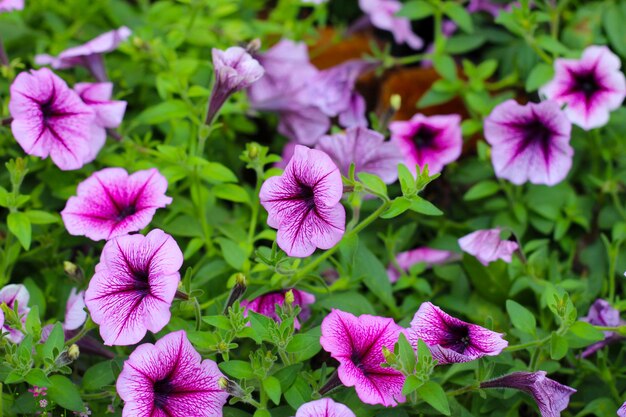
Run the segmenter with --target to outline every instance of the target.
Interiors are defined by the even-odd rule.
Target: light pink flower
[[[7,12],[15,10],[23,10],[24,8],[24,0],[0,0],[0,12]]]
[[[183,255],[175,240],[161,230],[155,229],[145,236],[136,234],[118,237],[107,242],[104,247],[95,274],[91,280],[85,296],[85,301],[94,322],[100,325],[100,333],[106,345],[130,345],[139,342],[149,330],[155,333],[163,329],[170,319],[170,307],[176,292],[180,277],[179,270],[183,262]]]
[[[456,260],[460,258],[458,254],[450,251],[435,249],[427,247],[422,247],[399,253],[395,257],[397,263],[405,273],[414,265],[420,263],[424,263],[427,267],[442,264]],[[394,265],[390,264],[387,270],[388,275],[391,282],[396,282],[401,275]]]
[[[244,299],[240,305],[245,308],[245,315],[250,310],[266,316],[278,321],[281,321],[276,312],[276,305],[283,306],[286,294],[288,290],[280,290],[262,295],[250,301]],[[310,317],[311,313],[309,305],[315,303],[315,296],[307,292],[295,289],[291,289],[294,297],[294,305],[300,306],[301,310],[298,316],[294,321],[294,329],[300,329],[300,320],[305,321]]]
[[[260,201],[268,212],[268,226],[278,229],[277,244],[291,257],[305,257],[311,255],[316,248],[330,249],[340,241],[345,231],[345,210],[340,202],[343,192],[343,186],[340,172],[328,155],[321,151],[309,149],[304,146],[296,145],[293,156],[282,175],[269,178],[263,184],[260,191]]]
[[[123,168],[107,168],[96,172],[78,185],[77,196],[70,197],[64,209],[61,213],[65,226],[69,233],[73,235],[83,235],[93,240],[110,239],[114,237],[141,230],[149,224],[158,208],[162,208],[171,203],[172,199],[165,195],[167,187],[167,180],[155,169],[139,171],[129,175]]]
[[[13,119],[11,126],[14,137],[27,154],[45,158],[49,156],[61,170],[71,170],[81,168],[86,162],[91,152],[92,134],[91,128],[95,118],[94,111],[84,104],[78,95],[60,78],[47,68],[20,73],[11,86],[11,98],[9,104],[9,110]]]
[[[362,11],[367,14],[374,27],[385,30],[390,31],[394,37],[396,43],[401,44],[405,43],[413,49],[420,49],[424,46],[422,39],[413,33],[410,20],[406,18],[396,16],[396,14],[402,7],[402,3],[396,0],[359,0],[359,5]]]
[[[479,230],[469,234],[459,239],[458,242],[462,250],[467,253],[476,257],[482,264],[486,266],[490,263],[501,259],[509,264],[512,259],[512,255],[519,247],[518,243],[507,240],[502,240],[500,236],[501,231],[498,227],[494,229],[489,229]]]
[[[618,417],[626,417],[626,403],[625,401],[619,409],[618,409],[617,413]]]
[[[118,393],[125,403],[122,415],[128,417],[222,417],[222,409],[229,395],[219,387],[218,382],[222,375],[215,362],[209,359],[203,360],[201,356],[190,343],[185,332],[181,330],[166,335],[154,344],[146,343],[137,347],[125,362],[116,384]]]
[[[87,318],[87,314],[85,310],[86,305],[84,299],[85,295],[83,290],[78,292],[76,288],[72,288],[66,304],[65,314],[65,318],[62,324],[66,340],[70,338],[77,333],[76,331],[84,324]],[[53,323],[42,327],[41,342],[45,342],[48,338],[54,327]]]
[[[16,302],[18,308],[17,312],[23,325],[24,325],[30,309],[28,305],[30,295],[25,286],[21,284],[10,284],[3,287],[0,291],[0,304],[5,304],[12,309],[14,309]],[[3,333],[8,332],[7,339],[14,343],[19,343],[24,339],[24,335],[20,330],[11,328],[8,323],[4,322],[4,315],[2,315],[3,324],[1,329]]]
[[[355,414],[346,406],[340,403],[337,403],[329,398],[323,398],[318,400],[312,401],[301,405],[297,411],[295,417],[355,417]]]
[[[401,393],[405,378],[403,374],[396,370],[379,366],[386,361],[383,354],[383,346],[392,351],[402,329],[392,319],[368,315],[355,316],[339,310],[334,309],[323,320],[321,328],[322,335],[320,339],[321,346],[335,359],[339,361],[338,377],[345,386],[354,386],[361,401],[368,404],[381,404],[385,406],[395,406],[399,402],[404,402],[405,398]]]
[[[513,6],[519,6],[519,2],[495,2],[492,0],[470,0],[467,6],[467,11],[471,13],[481,12],[482,11],[491,14],[494,18],[498,16],[502,10],[510,11]]]

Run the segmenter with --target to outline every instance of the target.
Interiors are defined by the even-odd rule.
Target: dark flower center
[[[435,138],[438,132],[430,127],[422,125],[418,129],[413,135],[412,140],[416,147],[419,149],[429,146]]]
[[[136,209],[135,205],[132,204],[127,206],[120,209],[118,214],[116,218],[117,221],[121,221],[127,217],[132,215],[136,213]]]
[[[543,123],[537,118],[536,118],[524,126],[523,125],[524,133],[524,137],[518,150],[518,154],[522,152],[532,144],[537,144],[541,149],[544,157],[548,162],[551,153],[550,148],[552,137],[554,133]]]
[[[300,183],[299,186],[298,199],[302,200],[305,204],[308,209],[312,209],[315,208],[314,189],[313,187],[305,184]]]
[[[166,405],[169,395],[174,391],[174,387],[169,380],[169,377],[155,382],[153,387],[154,395],[154,404],[156,408],[163,409]]]
[[[55,116],[56,112],[54,108],[54,97],[52,94],[46,101],[40,104],[40,108],[41,110],[44,123],[46,123],[48,119]]]
[[[150,288],[149,279],[150,275],[148,270],[137,269],[133,269],[131,272],[133,277],[133,288],[137,291],[141,293],[146,294],[150,293]]]
[[[574,77],[576,88],[584,93],[586,97],[590,97],[595,93],[600,90],[600,86],[598,84],[594,72],[587,72],[589,73],[574,74]]]
[[[449,334],[445,341],[441,345],[442,347],[450,349],[458,353],[463,354],[469,345],[471,344],[471,340],[469,334],[469,328],[466,326],[450,326],[448,329]]]

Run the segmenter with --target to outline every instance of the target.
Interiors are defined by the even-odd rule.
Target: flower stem
[[[508,346],[505,350],[510,352],[517,351],[529,348],[535,347],[539,347],[548,342],[551,340],[551,335],[541,339],[529,342],[522,344]]]
[[[65,346],[70,346],[75,343],[82,339],[89,331],[95,328],[95,324],[89,316],[87,320],[81,329],[80,332],[70,339],[65,342]]]

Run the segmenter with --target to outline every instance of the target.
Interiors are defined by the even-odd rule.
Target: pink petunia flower
[[[338,403],[329,398],[324,398],[306,403],[300,406],[297,411],[295,417],[355,417],[355,414],[346,406],[340,403]]]
[[[494,229],[489,229],[479,230],[469,234],[459,239],[458,242],[462,250],[467,253],[476,257],[482,264],[486,266],[490,263],[501,259],[509,264],[512,259],[512,255],[519,247],[518,243],[507,240],[502,240],[500,236],[501,231],[498,227]]]
[[[149,330],[155,333],[161,330],[170,320],[170,307],[175,295],[180,278],[179,270],[183,262],[183,255],[175,240],[161,230],[155,229],[145,236],[136,234],[118,237],[107,242],[104,247],[94,275],[85,294],[85,301],[94,322],[100,325],[100,333],[106,345],[129,345],[139,342]]]
[[[171,203],[172,199],[165,195],[167,187],[167,180],[155,168],[136,172],[130,175],[122,168],[107,168],[96,172],[78,185],[77,195],[69,198],[65,207],[61,214],[67,231],[74,236],[82,235],[94,240],[109,239],[140,230],[149,224],[158,208],[162,208]]]
[[[69,339],[72,335],[76,333],[75,330],[79,329],[85,322],[87,318],[87,314],[85,310],[86,305],[84,300],[85,296],[84,291],[79,291],[75,288],[72,288],[66,304],[65,317],[64,321],[62,324],[66,339]],[[53,323],[42,327],[41,339],[42,343],[46,341],[54,327]]]
[[[555,72],[554,78],[539,90],[540,95],[555,101],[560,105],[566,105],[564,110],[566,115],[571,122],[586,130],[600,127],[608,124],[610,112],[620,107],[626,96],[626,79],[621,70],[621,59],[605,46],[590,46],[584,50],[582,57],[578,60],[570,59],[556,59],[554,64]]]
[[[396,43],[401,44],[405,43],[413,49],[421,49],[423,46],[423,40],[413,33],[410,20],[406,18],[396,16],[396,14],[402,7],[402,3],[396,0],[359,0],[359,5],[362,11],[367,14],[373,26],[383,30],[391,31]]]
[[[249,310],[267,316],[277,321],[281,321],[276,312],[276,305],[283,306],[285,299],[285,295],[288,290],[280,290],[262,295],[250,301],[244,299],[240,305],[245,308],[245,316]],[[294,297],[294,305],[300,306],[301,310],[294,322],[295,330],[300,328],[300,320],[305,321],[310,317],[311,313],[309,305],[315,303],[315,296],[307,292],[295,289],[291,289]]]
[[[497,177],[506,179],[518,186],[528,181],[534,184],[554,185],[560,182],[567,176],[572,164],[573,150],[570,144],[571,124],[556,101],[549,101],[520,105],[513,100],[508,100],[494,108],[484,123],[485,138],[492,147],[492,163]]]
[[[368,404],[381,404],[385,406],[395,406],[399,402],[406,401],[401,392],[406,377],[396,370],[379,366],[386,361],[383,354],[383,347],[392,350],[402,330],[392,319],[367,315],[356,316],[339,310],[334,309],[323,320],[321,328],[322,335],[320,339],[321,346],[335,359],[339,361],[338,377],[345,386],[354,386],[361,401]]]
[[[399,253],[395,256],[397,264],[406,273],[412,266],[423,262],[429,268],[435,265],[439,265],[459,259],[459,254],[445,250],[435,249],[428,247],[421,247]],[[390,264],[387,269],[388,275],[391,282],[396,282],[401,275],[397,269],[393,264]]]
[[[566,386],[546,377],[546,371],[538,371],[536,372],[516,372],[488,381],[481,383],[481,388],[508,388],[520,390],[532,396],[538,407],[542,417],[559,417],[562,411],[566,409],[569,403],[569,397],[577,391],[570,387]]]
[[[481,12],[486,12],[492,15],[494,18],[498,16],[502,10],[509,11],[515,6],[519,6],[519,2],[495,2],[492,0],[470,0],[467,6],[467,11],[471,13]]]
[[[185,332],[181,330],[166,335],[154,344],[146,343],[137,347],[125,362],[116,384],[117,392],[124,401],[123,417],[222,417],[222,409],[229,395],[219,387],[218,382],[222,375],[215,362],[209,359],[203,360],[201,356],[190,343]]]
[[[581,320],[597,326],[614,327],[626,324],[626,322],[620,318],[620,311],[612,306],[608,301],[601,299],[597,299],[590,307],[587,316],[581,318]],[[612,343],[623,340],[623,336],[621,336],[617,333],[608,331],[604,331],[605,339],[589,346],[584,350],[581,356],[585,358],[590,356],[599,350]]]
[[[70,48],[62,52],[56,57],[45,54],[35,55],[35,63],[38,65],[49,65],[56,69],[65,69],[77,66],[83,66],[88,69],[94,78],[100,82],[106,82],[108,79],[102,55],[109,52],[113,51],[132,34],[131,30],[124,26],[112,31],[106,32],[89,41],[82,45]]]
[[[23,10],[24,8],[24,0],[0,0],[0,12],[7,12],[15,10]]]
[[[0,304],[5,304],[12,309],[14,309],[16,303],[18,308],[17,312],[23,325],[25,325],[27,316],[30,311],[28,304],[30,295],[26,287],[21,284],[9,284],[0,289]],[[2,317],[2,333],[8,332],[6,338],[13,343],[19,343],[24,339],[24,335],[20,330],[9,327],[9,323],[4,322],[4,314]]]
[[[461,117],[455,114],[451,115],[427,116],[417,114],[407,121],[398,121],[390,123],[389,128],[391,132],[391,140],[397,144],[403,153],[407,166],[412,173],[416,173],[416,164],[422,169],[427,164],[431,174],[441,172],[444,166],[458,159],[461,154],[463,142],[460,124]]]
[[[343,192],[343,186],[340,172],[329,156],[322,151],[310,149],[304,146],[296,145],[293,156],[282,175],[269,178],[263,184],[260,191],[260,202],[268,212],[268,226],[277,229],[277,244],[291,257],[305,257],[311,255],[316,248],[330,249],[340,241],[345,231],[345,210],[340,202]]]
[[[416,349],[420,338],[429,346],[433,357],[440,365],[452,363],[459,363],[468,362],[486,356],[497,356],[508,346],[508,342],[502,338],[502,334],[487,329],[483,327],[465,322],[449,315],[436,306],[429,302],[424,302],[420,307],[411,322],[411,326],[407,333],[408,339]]]
[[[81,168],[87,161],[90,155],[93,137],[91,128],[95,118],[94,111],[82,102],[79,96],[67,86],[64,81],[47,68],[19,73],[10,88],[11,94],[9,110],[13,119],[11,129],[16,140],[27,154],[45,158],[49,156],[61,170],[71,170]]]

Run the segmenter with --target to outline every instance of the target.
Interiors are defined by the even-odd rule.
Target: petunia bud
[[[292,306],[295,300],[293,290],[290,290],[285,293],[285,304],[289,306],[290,307]]]
[[[235,284],[232,289],[229,296],[224,308],[223,313],[226,314],[231,306],[238,300],[242,297],[245,292],[247,288],[247,280],[244,274],[238,272],[235,276]]]
[[[218,386],[223,390],[232,396],[240,398],[246,396],[245,391],[235,382],[228,379],[224,377],[220,377],[218,381]]]
[[[77,282],[81,282],[84,278],[84,274],[81,268],[77,265],[73,263],[68,261],[64,261],[63,264],[64,271],[67,275],[68,277]]]
[[[393,94],[390,99],[390,104],[391,108],[395,111],[397,111],[401,108],[402,100],[401,96],[398,94]]]
[[[80,354],[80,350],[77,344],[72,344],[68,349],[67,353],[70,360],[74,361],[78,358]]]

